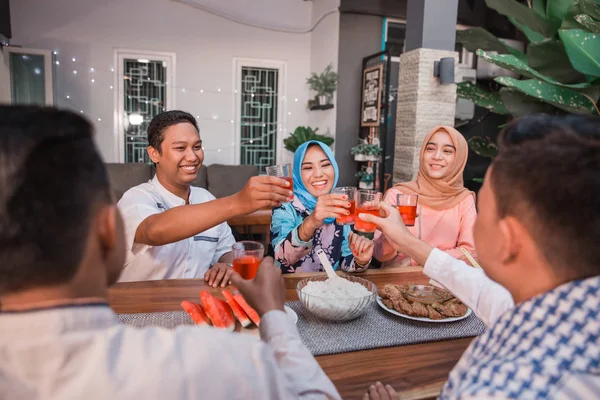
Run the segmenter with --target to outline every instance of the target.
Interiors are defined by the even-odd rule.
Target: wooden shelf
[[[309,108],[311,111],[316,110],[325,110],[334,108],[334,105],[332,104],[329,104],[325,105],[316,105],[312,106]]]

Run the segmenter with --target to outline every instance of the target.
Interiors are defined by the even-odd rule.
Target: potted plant
[[[355,177],[359,179],[359,186],[358,184],[359,189],[373,189],[374,187],[374,179],[373,168],[371,167],[367,167],[355,174]]]
[[[307,78],[306,83],[309,84],[311,89],[317,93],[315,100],[319,106],[331,104],[332,97],[337,88],[338,78],[338,74],[333,69],[333,65],[329,64],[321,74],[318,74],[313,72],[309,78]]]
[[[318,128],[313,128],[306,126],[298,126],[294,131],[289,137],[283,140],[284,145],[285,149],[293,153],[295,152],[300,145],[308,141],[312,140],[316,140],[324,143],[329,146],[333,145],[334,139],[330,136],[317,134]]]
[[[351,154],[354,155],[355,161],[378,161],[381,153],[382,149],[376,144],[361,143],[351,149]]]

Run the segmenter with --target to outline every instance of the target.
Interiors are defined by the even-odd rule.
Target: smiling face
[[[302,163],[301,172],[302,181],[310,194],[318,198],[319,196],[330,193],[333,187],[335,178],[335,171],[331,162],[319,145],[310,145],[306,151],[304,159]]]
[[[456,153],[456,149],[449,134],[440,130],[431,137],[426,146],[422,161],[425,167],[425,170],[428,176],[433,179],[441,179],[449,175],[452,167],[454,165]]]
[[[191,123],[183,122],[167,127],[163,133],[164,138],[160,146],[160,151],[151,147],[147,148],[152,162],[156,163],[157,171],[161,178],[166,179],[169,185],[180,187],[189,186],[195,179],[204,159],[204,154],[199,133]]]

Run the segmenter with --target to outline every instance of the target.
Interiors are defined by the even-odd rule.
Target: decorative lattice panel
[[[276,164],[276,153],[278,114],[278,69],[242,67],[241,82],[241,112],[240,119],[241,135],[240,152],[241,156],[240,163],[259,166],[261,172],[265,171],[265,167]]]
[[[124,59],[124,108],[126,121],[125,126],[125,162],[150,162],[146,149],[148,145],[146,130],[149,123],[154,116],[165,110],[166,104],[166,76],[167,70],[165,61],[158,61],[140,62],[134,59]],[[128,122],[131,114],[140,114],[143,119],[141,124],[135,125]]]

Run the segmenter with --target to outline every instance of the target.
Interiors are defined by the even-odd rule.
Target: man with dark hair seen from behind
[[[474,228],[475,243],[485,274],[480,274],[478,286],[494,289],[479,293],[490,303],[504,296],[507,288],[514,301],[514,307],[507,301],[504,311],[487,330],[471,344],[450,374],[441,394],[440,399],[592,399],[600,397],[600,118],[572,115],[561,117],[540,115],[526,117],[512,122],[500,135],[500,153],[492,163],[478,196],[479,213]],[[383,204],[383,218],[365,215],[360,217],[376,224],[398,250],[406,253],[422,265],[426,274],[440,270],[465,270],[463,261],[456,260],[412,236],[403,224],[398,212]],[[397,396],[391,387],[377,383],[369,388],[364,398],[374,400],[388,399]],[[468,288],[462,287],[457,296],[472,297]],[[489,285],[491,279],[500,285]],[[461,280],[458,273],[453,280]]]
[[[286,181],[277,177],[253,176],[241,191],[233,195],[218,199],[205,189],[192,185],[204,161],[204,153],[198,125],[194,117],[187,112],[174,110],[161,113],[154,117],[148,126],[148,154],[156,166],[156,173],[152,180],[129,189],[117,203],[125,221],[127,252],[124,272],[120,277],[120,281],[132,281],[181,278],[204,278],[212,286],[226,286],[230,280],[232,257],[231,250],[235,241],[230,228],[225,221],[236,215],[249,214],[259,209],[278,206],[292,198],[292,193]]]
[[[138,329],[120,324],[107,303],[107,288],[117,280],[122,270],[126,251],[123,222],[111,194],[107,174],[93,141],[91,125],[79,115],[54,109],[25,106],[0,106],[0,399],[22,400],[39,399],[285,399],[295,398],[340,399],[339,394],[300,339],[296,327],[283,310],[285,288],[279,270],[270,258],[265,259],[253,281],[246,281],[234,273],[230,278],[261,317],[261,342],[247,335],[224,332],[214,328],[185,326],[172,330],[157,328]]]

